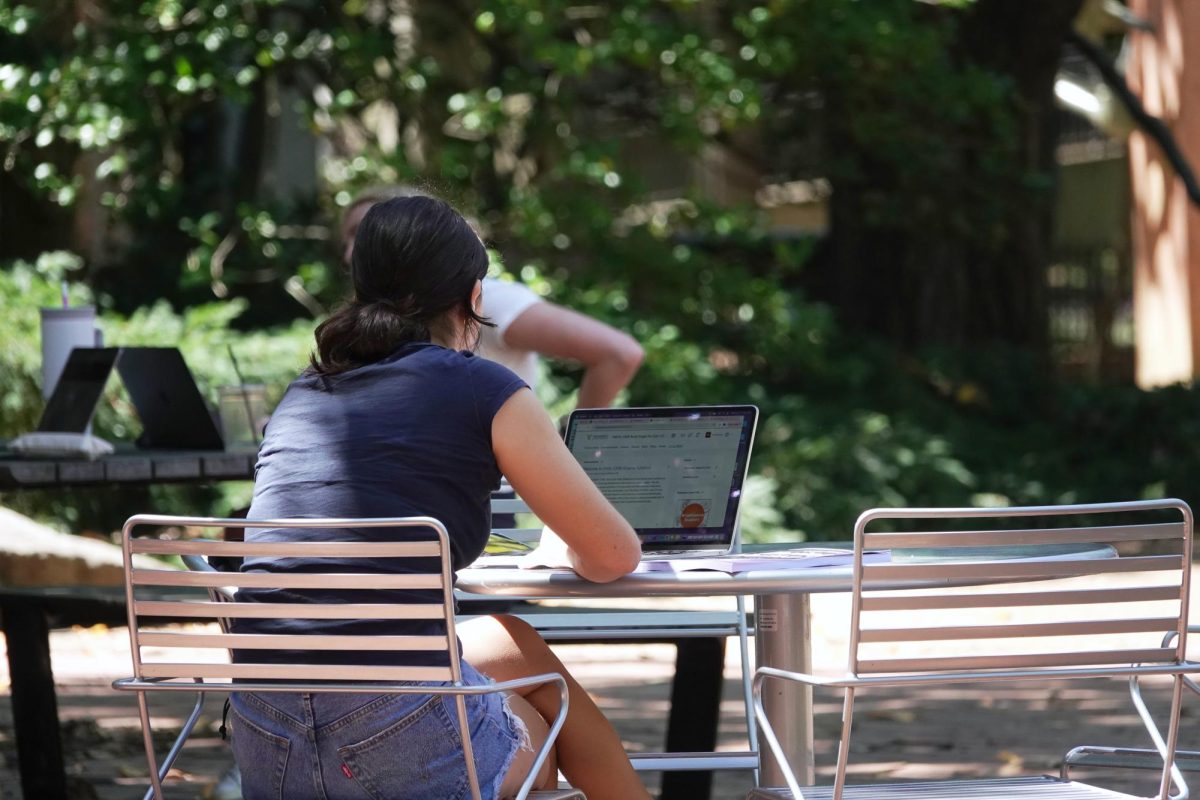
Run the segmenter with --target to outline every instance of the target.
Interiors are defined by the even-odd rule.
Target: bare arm
[[[609,582],[633,570],[640,559],[640,543],[630,525],[602,495],[560,439],[551,420],[531,391],[521,390],[511,396],[495,416],[492,426],[493,449],[502,472],[533,511],[566,544],[569,563],[581,576],[596,582]]]
[[[533,351],[546,356],[581,362],[585,368],[578,399],[578,407],[607,407],[633,378],[643,360],[644,353],[637,341],[630,336],[598,320],[549,302],[541,302],[530,306],[511,322],[504,334],[505,343],[515,348]]]

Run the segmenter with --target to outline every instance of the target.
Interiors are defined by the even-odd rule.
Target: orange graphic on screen
[[[695,528],[699,527],[703,524],[706,513],[705,507],[699,503],[693,502],[685,505],[681,511],[679,520],[681,527],[688,528]]]

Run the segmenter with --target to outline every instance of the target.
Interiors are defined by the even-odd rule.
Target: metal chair
[[[1128,681],[1131,700],[1156,749],[1086,745],[1074,747],[1063,756],[1060,769],[1060,778],[1065,781],[1069,779],[1070,771],[1073,767],[1098,767],[1149,770],[1160,770],[1163,762],[1159,752],[1165,745],[1165,741],[1146,704],[1141,691],[1139,676],[1133,675]],[[1200,772],[1200,751],[1176,749],[1173,769],[1183,772]],[[1183,676],[1184,685],[1194,693],[1200,696],[1200,684],[1194,678]],[[1163,637],[1162,646],[1167,648],[1177,637],[1177,632],[1170,632]],[[1183,776],[1176,773],[1173,780],[1177,785],[1186,787]],[[1188,625],[1189,634],[1200,634],[1200,625]]]
[[[471,797],[481,799],[467,724],[465,697],[550,683],[558,685],[562,704],[516,798],[547,800],[586,800],[578,790],[532,791],[533,782],[566,718],[568,694],[565,679],[555,672],[483,686],[463,686],[453,610],[451,565],[447,531],[438,520],[425,517],[378,519],[300,519],[256,520],[140,515],[130,518],[123,529],[125,580],[134,675],[114,682],[114,690],[136,691],[151,782],[146,798],[163,798],[162,782],[198,720],[204,697],[212,692],[339,692],[449,695],[454,698]],[[298,604],[228,601],[226,588],[352,589],[358,592],[380,592],[380,602],[333,603],[316,601],[303,604],[303,619],[442,620],[445,635],[421,636],[262,635],[229,633],[222,621],[241,618],[297,617]],[[414,567],[436,561],[439,572],[388,574],[337,571],[294,573],[234,573],[133,567],[134,554],[187,557],[328,557],[340,561],[357,558],[414,559]],[[430,532],[426,539],[388,542],[337,541],[235,542],[201,538],[171,539],[135,537],[138,528],[180,529],[238,527],[305,529],[417,528]],[[370,664],[228,663],[228,650],[258,650],[445,653],[448,663],[445,667],[382,666]],[[196,707],[160,765],[154,749],[147,694],[158,691],[197,692]],[[382,593],[397,590],[423,589],[441,595],[438,602],[399,605]],[[219,631],[161,631],[164,622],[194,623],[217,622]],[[208,648],[218,655],[212,662],[195,663],[194,648]],[[399,681],[447,681],[449,685],[423,686]]]
[[[875,509],[861,515],[855,527],[855,559],[847,676],[829,679],[763,667],[754,679],[755,703],[761,735],[780,765],[788,789],[753,789],[747,800],[829,800],[879,798],[1101,798],[1130,797],[1057,776],[845,786],[855,694],[862,688],[939,684],[1169,675],[1174,682],[1167,734],[1156,744],[1161,774],[1158,797],[1167,800],[1173,779],[1180,799],[1187,794],[1174,764],[1185,676],[1200,672],[1200,664],[1186,662],[1187,609],[1192,551],[1192,514],[1186,503],[1176,500],[1081,505],[984,509]],[[842,689],[845,694],[834,786],[802,788],[762,708],[763,683],[777,680]],[[934,520],[941,527],[980,519],[1015,528],[1004,530],[941,530],[929,532],[867,532],[879,520]],[[960,593],[953,586],[1059,579],[1060,584],[1021,586]],[[1003,625],[982,624],[970,617],[974,609],[1005,608],[1012,618]],[[1081,558],[1079,546],[1110,543],[1113,558]],[[892,563],[863,565],[864,549],[891,549]],[[1100,589],[1090,580],[1099,575],[1122,575],[1119,585]],[[1148,640],[1136,647],[1109,637],[1141,634]],[[1174,646],[1159,641],[1166,632],[1176,635]],[[1038,517],[1039,528],[1020,523]],[[902,650],[904,657],[892,657],[889,648]]]

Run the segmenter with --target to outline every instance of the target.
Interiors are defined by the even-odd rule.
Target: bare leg
[[[529,734],[529,749],[522,747],[515,756],[505,777],[500,790],[500,799],[505,800],[515,797],[533,764],[535,754],[545,741],[549,733],[549,725],[537,710],[522,696],[511,694],[506,699],[509,709],[523,721]],[[558,771],[555,752],[552,747],[547,759],[543,764],[533,784],[533,789],[551,789],[556,787]]]
[[[572,678],[563,665],[533,628],[523,621],[511,616],[477,618],[458,627],[463,644],[464,658],[481,672],[498,681],[508,680],[546,672],[558,672],[566,678],[569,690],[569,712],[556,744],[558,766],[573,786],[581,790],[592,800],[636,800],[650,796],[631,765],[615,730],[582,687]],[[545,720],[552,720],[559,709],[559,689],[552,684],[521,691],[524,697]]]

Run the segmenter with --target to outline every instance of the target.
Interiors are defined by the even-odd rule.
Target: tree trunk
[[[30,191],[17,175],[0,169],[0,262],[18,258],[33,261],[44,251],[63,249],[63,243],[70,240],[70,216],[59,207]]]
[[[827,96],[827,140],[835,158],[853,159],[856,167],[835,180],[831,212],[831,240],[821,282],[848,328],[875,333],[910,351],[927,345],[961,347],[993,343],[1015,345],[1047,361],[1048,343],[1045,279],[1052,228],[1056,139],[1054,85],[1062,43],[1083,0],[980,0],[960,19],[954,56],[960,68],[982,68],[1008,77],[1015,131],[1003,177],[982,170],[976,146],[967,135],[942,143],[945,159],[959,170],[962,203],[998,202],[996,231],[980,231],[958,223],[955,202],[943,203],[925,223],[881,226],[871,217],[880,193],[903,191],[896,164],[874,154],[851,151],[856,110],[836,96]],[[922,219],[921,208],[914,208],[913,221]],[[979,187],[975,179],[999,184]]]

